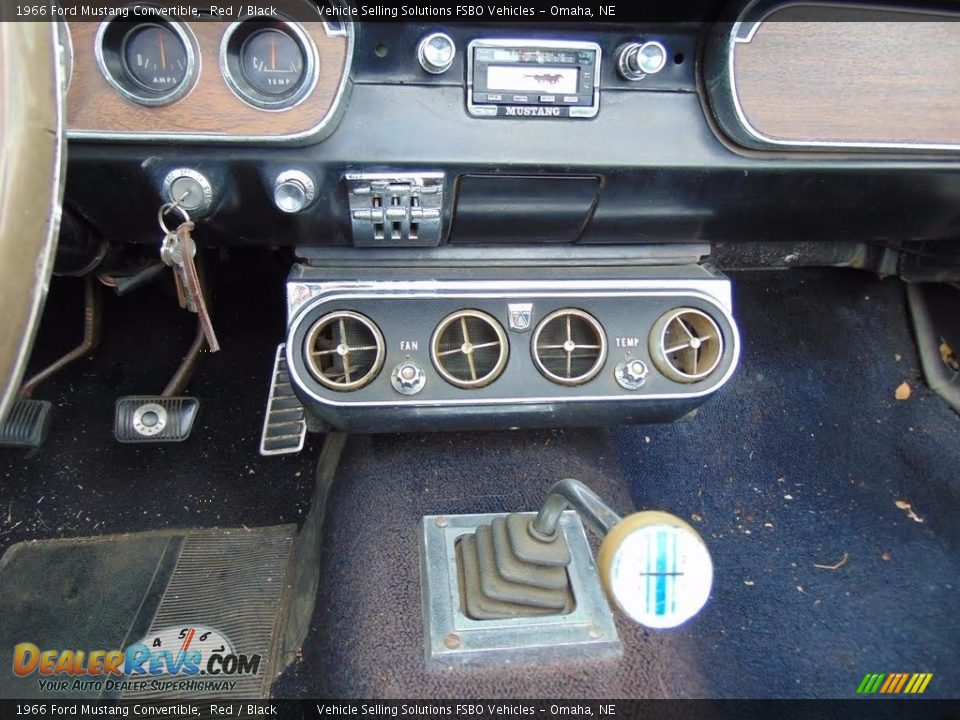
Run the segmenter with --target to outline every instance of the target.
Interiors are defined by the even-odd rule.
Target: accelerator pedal
[[[181,442],[189,437],[199,409],[199,399],[185,396],[164,397],[160,396],[129,396],[118,399],[116,403],[114,432],[117,442],[129,443]]]
[[[293,392],[285,356],[285,344],[280,344],[277,349],[274,368],[260,445],[260,454],[266,456],[299,453],[304,446],[307,427],[303,405]]]
[[[21,398],[17,398],[4,422],[0,426],[0,447],[40,448],[45,442],[49,433],[51,418],[52,402]]]

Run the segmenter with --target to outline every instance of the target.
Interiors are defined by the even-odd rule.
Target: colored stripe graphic
[[[666,590],[667,578],[665,574],[667,571],[667,566],[666,533],[662,532],[657,534],[657,569],[656,592],[656,615],[661,616],[666,614]]]
[[[856,690],[856,694],[922,694],[933,677],[933,673],[867,673],[861,681]]]

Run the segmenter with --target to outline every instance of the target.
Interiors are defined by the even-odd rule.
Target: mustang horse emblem
[[[523,77],[534,79],[537,83],[544,84],[555,85],[563,78],[562,74],[527,74]]]

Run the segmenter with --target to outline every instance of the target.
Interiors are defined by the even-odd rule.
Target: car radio
[[[593,118],[599,110],[599,88],[601,49],[598,44],[590,42],[535,40],[480,39],[470,42],[467,51],[467,109],[471,115],[479,117],[562,117]]]

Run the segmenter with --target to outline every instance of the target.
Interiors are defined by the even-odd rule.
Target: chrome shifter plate
[[[506,517],[506,513],[441,516],[425,516],[422,520],[421,549],[421,579],[426,657],[429,665],[501,664],[611,658],[622,655],[622,647],[610,608],[601,588],[591,550],[581,521],[573,511],[567,511],[562,516],[560,526],[570,548],[572,561],[567,568],[576,608],[570,614],[491,620],[474,620],[463,614],[460,605],[455,545],[457,538],[491,522],[498,517]]]

